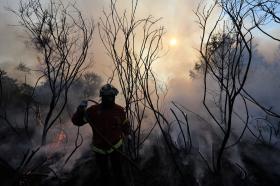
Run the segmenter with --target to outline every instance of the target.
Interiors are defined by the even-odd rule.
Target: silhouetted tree
[[[58,120],[66,105],[68,97],[68,91],[72,84],[84,69],[90,43],[92,39],[93,29],[93,25],[91,22],[88,24],[74,3],[63,4],[62,1],[58,1],[52,0],[47,3],[44,3],[39,0],[20,0],[18,10],[10,10],[19,18],[19,22],[29,35],[32,44],[40,54],[39,60],[40,66],[40,71],[43,77],[48,83],[51,94],[48,111],[44,118],[42,137],[42,145],[46,144],[47,134],[49,130],[55,123]]]
[[[160,53],[162,49],[162,37],[164,33],[164,30],[162,26],[158,26],[159,19],[156,19],[151,16],[145,18],[137,19],[136,14],[138,0],[131,2],[131,10],[122,13],[118,11],[117,2],[118,1],[112,0],[110,6],[110,10],[108,14],[104,12],[104,16],[100,19],[99,29],[100,37],[110,58],[112,59],[114,66],[112,78],[108,80],[111,81],[116,78],[120,85],[125,102],[125,107],[127,115],[131,123],[133,138],[133,143],[132,145],[134,156],[137,159],[139,155],[139,150],[142,143],[141,137],[143,120],[153,105],[155,111],[159,109],[159,89],[155,75],[152,68],[155,61],[160,57]]]
[[[215,0],[212,4],[204,5],[201,3],[195,12],[202,34],[199,51],[201,57],[201,61],[195,65],[195,70],[203,73],[204,91],[203,103],[207,111],[213,120],[219,127],[223,137],[217,155],[213,154],[215,158],[213,165],[214,172],[220,172],[223,160],[223,155],[226,149],[239,143],[247,128],[249,120],[248,101],[253,103],[270,115],[274,117],[279,117],[279,114],[258,103],[246,90],[246,81],[248,77],[248,72],[251,67],[253,51],[252,44],[254,31],[259,30],[275,40],[278,40],[261,28],[271,22],[279,23],[276,14],[276,8],[280,2],[274,1],[261,1],[219,0]],[[228,144],[233,131],[233,118],[237,118],[240,122],[244,123],[244,127],[237,139],[233,144]],[[242,103],[245,113],[239,113],[237,106],[238,99]],[[210,19],[215,16],[214,24],[210,24]],[[210,88],[210,83],[214,81],[215,85]]]
[[[156,76],[153,70],[153,65],[161,56],[163,50],[162,39],[165,32],[164,28],[158,25],[159,19],[155,19],[152,15],[142,18],[137,18],[136,15],[138,0],[131,1],[131,9],[123,12],[118,11],[117,0],[111,0],[109,13],[104,12],[104,16],[100,19],[99,28],[100,37],[106,50],[114,65],[113,73],[112,77],[107,81],[111,82],[115,77],[120,85],[124,99],[127,117],[131,121],[132,135],[132,143],[129,147],[130,154],[135,160],[139,159],[139,154],[140,148],[151,132],[157,125],[162,133],[163,139],[171,156],[173,164],[184,180],[183,174],[176,159],[174,151],[174,145],[169,133],[170,123],[165,116],[161,105],[164,94],[164,86],[160,85],[159,81]],[[143,135],[143,124],[146,115],[153,116],[154,123],[148,131],[146,136]]]

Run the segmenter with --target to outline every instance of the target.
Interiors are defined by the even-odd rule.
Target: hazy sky
[[[195,6],[197,1],[189,0],[139,0],[138,13],[137,12],[138,17],[145,17],[149,15],[152,15],[157,18],[163,18],[159,23],[165,27],[167,32],[164,38],[164,42],[168,44],[164,47],[169,51],[160,61],[160,65],[156,66],[160,76],[170,77],[177,76],[186,76],[193,63],[195,60],[195,53],[194,48],[197,44],[199,40],[199,34],[197,31],[197,26],[194,21],[193,10]],[[99,0],[95,1],[87,0],[80,0],[81,7],[84,9],[87,14],[91,15],[95,18],[96,22],[102,14],[102,10],[107,9],[109,1]],[[104,49],[99,47],[94,50],[99,52],[95,55],[96,59],[96,64],[104,60]],[[130,0],[123,0],[119,2],[120,7],[130,8]],[[170,46],[169,43],[171,39],[176,39],[176,46]],[[98,42],[98,38],[94,41]],[[99,44],[94,46],[100,46]],[[98,37],[97,33],[95,36]]]
[[[198,54],[195,49],[198,45],[200,37],[200,31],[195,21],[196,19],[192,11],[196,8],[199,0],[139,0],[138,13],[138,17],[144,17],[150,15],[150,14],[157,18],[162,17],[160,24],[166,28],[166,34],[164,38],[165,48],[169,50],[165,56],[161,58],[155,69],[160,77],[166,80],[168,79],[179,78],[188,79],[189,70],[193,68],[193,64],[197,61]],[[14,26],[9,26],[17,23],[15,15],[5,9],[5,7],[10,7],[16,9],[18,0],[0,0],[0,67],[4,68],[10,71],[14,68],[11,64],[17,64],[21,62],[25,63],[29,66],[34,63],[36,63],[36,53],[29,48],[26,48],[24,43],[28,38],[22,31],[20,27]],[[77,0],[77,3],[85,17],[94,19],[96,24],[98,21],[100,16],[102,16],[102,9],[107,10],[110,0]],[[107,71],[111,66],[109,59],[106,55],[104,49],[100,43],[98,33],[96,27],[94,35],[93,46],[94,60],[95,64],[94,68],[97,73],[101,75],[107,74]],[[260,38],[254,41],[262,41],[258,43],[258,47],[268,61],[273,61],[278,54],[276,49],[278,45],[274,42]],[[119,0],[118,7],[125,8],[130,8],[130,4],[131,0]],[[168,44],[173,41],[173,45]]]
[[[194,21],[195,19],[192,12],[196,5],[197,1],[187,0],[139,0],[138,12],[137,16],[142,17],[152,15],[157,18],[163,17],[160,24],[164,26],[167,32],[164,38],[166,44],[165,49],[169,51],[160,61],[160,65],[156,66],[160,76],[170,77],[171,78],[175,76],[187,76],[189,70],[196,59],[194,49],[199,41],[199,32],[197,32],[197,26]],[[16,24],[16,16],[4,9],[8,7],[16,8],[18,0],[0,0],[0,14],[1,18],[0,23],[0,65],[5,68],[12,68],[9,64],[23,62],[29,65],[31,61],[36,61],[36,54],[34,55],[31,50],[26,48],[24,42],[27,38],[22,31],[20,27],[12,26],[7,26],[10,24]],[[78,0],[77,3],[85,16],[89,18],[92,17],[95,21],[96,24],[100,16],[102,16],[102,10],[107,9],[110,1],[108,0]],[[108,60],[108,59],[98,37],[97,29],[95,29],[93,49],[95,62],[95,68],[99,73],[104,74],[104,68],[110,68],[111,63],[103,63]],[[130,0],[119,0],[119,7],[130,8]],[[174,46],[168,44],[172,41]]]

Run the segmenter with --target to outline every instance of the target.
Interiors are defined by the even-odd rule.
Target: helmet
[[[116,96],[119,92],[115,87],[110,84],[105,84],[105,85],[101,87],[100,92],[100,97],[105,96]]]

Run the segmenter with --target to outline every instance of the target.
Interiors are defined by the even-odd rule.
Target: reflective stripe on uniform
[[[110,148],[111,149],[105,150],[101,149],[93,145],[92,146],[94,152],[102,154],[109,154],[113,152],[113,151],[121,146],[123,142],[123,139],[120,139],[117,143]]]

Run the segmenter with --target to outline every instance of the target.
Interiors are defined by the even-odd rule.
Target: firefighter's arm
[[[76,111],[72,117],[72,121],[74,125],[79,126],[81,126],[87,123],[86,116],[85,118],[86,114],[86,111],[87,103],[86,103],[83,101],[78,107]]]

